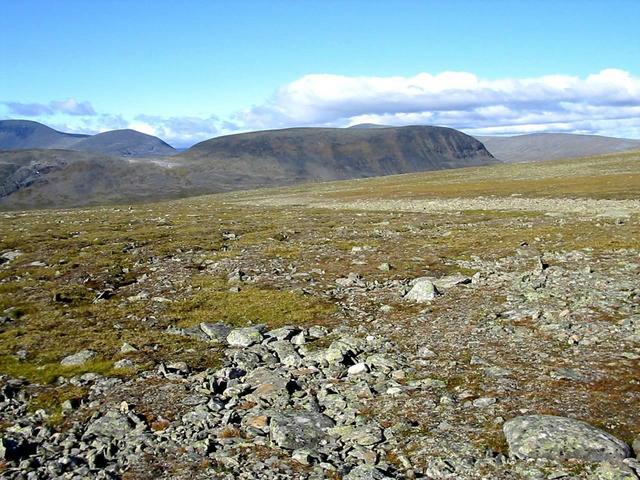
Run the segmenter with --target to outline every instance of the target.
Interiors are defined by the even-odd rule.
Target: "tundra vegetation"
[[[0,213],[0,435],[0,473],[12,479],[29,470],[40,473],[35,478],[89,476],[111,478],[634,478],[639,468],[631,449],[610,459],[543,456],[513,448],[503,430],[503,423],[521,415],[553,415],[581,420],[638,449],[640,430],[640,154],[626,153],[575,160],[491,166],[221,194],[156,203]],[[433,285],[432,299],[420,303],[404,297],[425,276]],[[37,449],[50,442],[50,455]]]

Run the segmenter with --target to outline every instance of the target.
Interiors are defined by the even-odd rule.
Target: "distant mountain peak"
[[[159,138],[130,129],[125,129],[103,132],[95,135],[73,134],[58,131],[38,122],[27,120],[1,120],[0,125],[0,150],[51,149],[63,149],[105,154],[109,155],[135,157],[154,156],[168,156],[177,153],[175,149]]]

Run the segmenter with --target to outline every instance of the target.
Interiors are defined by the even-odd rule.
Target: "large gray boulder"
[[[440,293],[431,279],[425,277],[419,278],[413,281],[413,285],[410,291],[403,297],[407,300],[422,303],[430,301],[436,298]]]
[[[271,439],[274,444],[282,448],[291,450],[300,449],[307,449],[316,450],[327,437],[326,430],[334,425],[333,420],[322,414],[309,411],[292,411],[275,414],[271,419],[270,425]]]
[[[91,423],[86,430],[83,438],[100,437],[105,437],[115,439],[121,439],[131,432],[134,428],[126,415],[116,411],[109,411],[103,416]]]
[[[509,448],[510,454],[514,457],[523,459],[528,458],[543,458],[562,461],[569,459],[577,459],[595,462],[616,461],[629,457],[630,449],[627,444],[613,436],[584,422],[568,418],[548,415],[519,416],[504,423],[503,429]]]
[[[247,327],[235,329],[230,331],[226,339],[229,345],[233,347],[239,347],[244,348],[261,342],[263,338],[260,327]]]
[[[210,339],[217,342],[224,343],[227,337],[231,330],[229,326],[225,324],[220,322],[216,323],[210,323],[202,322],[199,326],[203,333],[207,335]]]
[[[88,362],[96,357],[97,353],[91,350],[83,350],[71,355],[70,355],[62,359],[60,363],[63,366],[77,366],[82,365]]]

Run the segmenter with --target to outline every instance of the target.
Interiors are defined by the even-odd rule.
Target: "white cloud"
[[[264,103],[241,111],[226,119],[216,117],[139,115],[131,118],[105,113],[96,113],[90,103],[71,99],[40,104],[1,102],[10,116],[17,114],[43,118],[44,122],[66,131],[93,133],[120,128],[131,128],[159,137],[175,146],[185,147],[217,135],[253,130],[299,126],[326,126],[343,127],[361,123],[375,123],[391,125],[425,124],[446,126],[459,129],[471,134],[513,134],[552,131],[591,133],[640,139],[640,78],[620,69],[607,69],[583,77],[553,74],[532,78],[508,78],[486,79],[469,72],[420,73],[410,77],[395,76],[385,77],[353,77],[329,74],[308,74],[281,87]]]
[[[378,123],[395,125],[418,124],[434,124],[463,129],[472,133],[490,132],[498,134],[526,133],[533,131],[576,131],[617,135],[621,120],[625,125],[624,133],[640,137],[640,79],[623,70],[608,69],[583,77],[560,75],[549,75],[532,78],[504,78],[492,80],[480,78],[469,72],[444,72],[437,74],[421,73],[411,77],[352,77],[324,74],[307,75],[279,88],[268,102],[239,113],[235,120],[247,129],[272,128],[306,125],[345,126],[361,123]]]

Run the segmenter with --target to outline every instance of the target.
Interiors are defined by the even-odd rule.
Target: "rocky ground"
[[[214,197],[127,208],[5,213],[1,219],[0,317],[0,477],[5,478],[146,478],[544,479],[637,479],[640,475],[640,292],[640,211],[633,199],[595,209],[588,199],[546,201],[503,198],[493,204],[485,199],[440,211],[393,207],[383,199],[337,200],[326,208],[300,201],[267,205],[241,195],[231,201]]]

